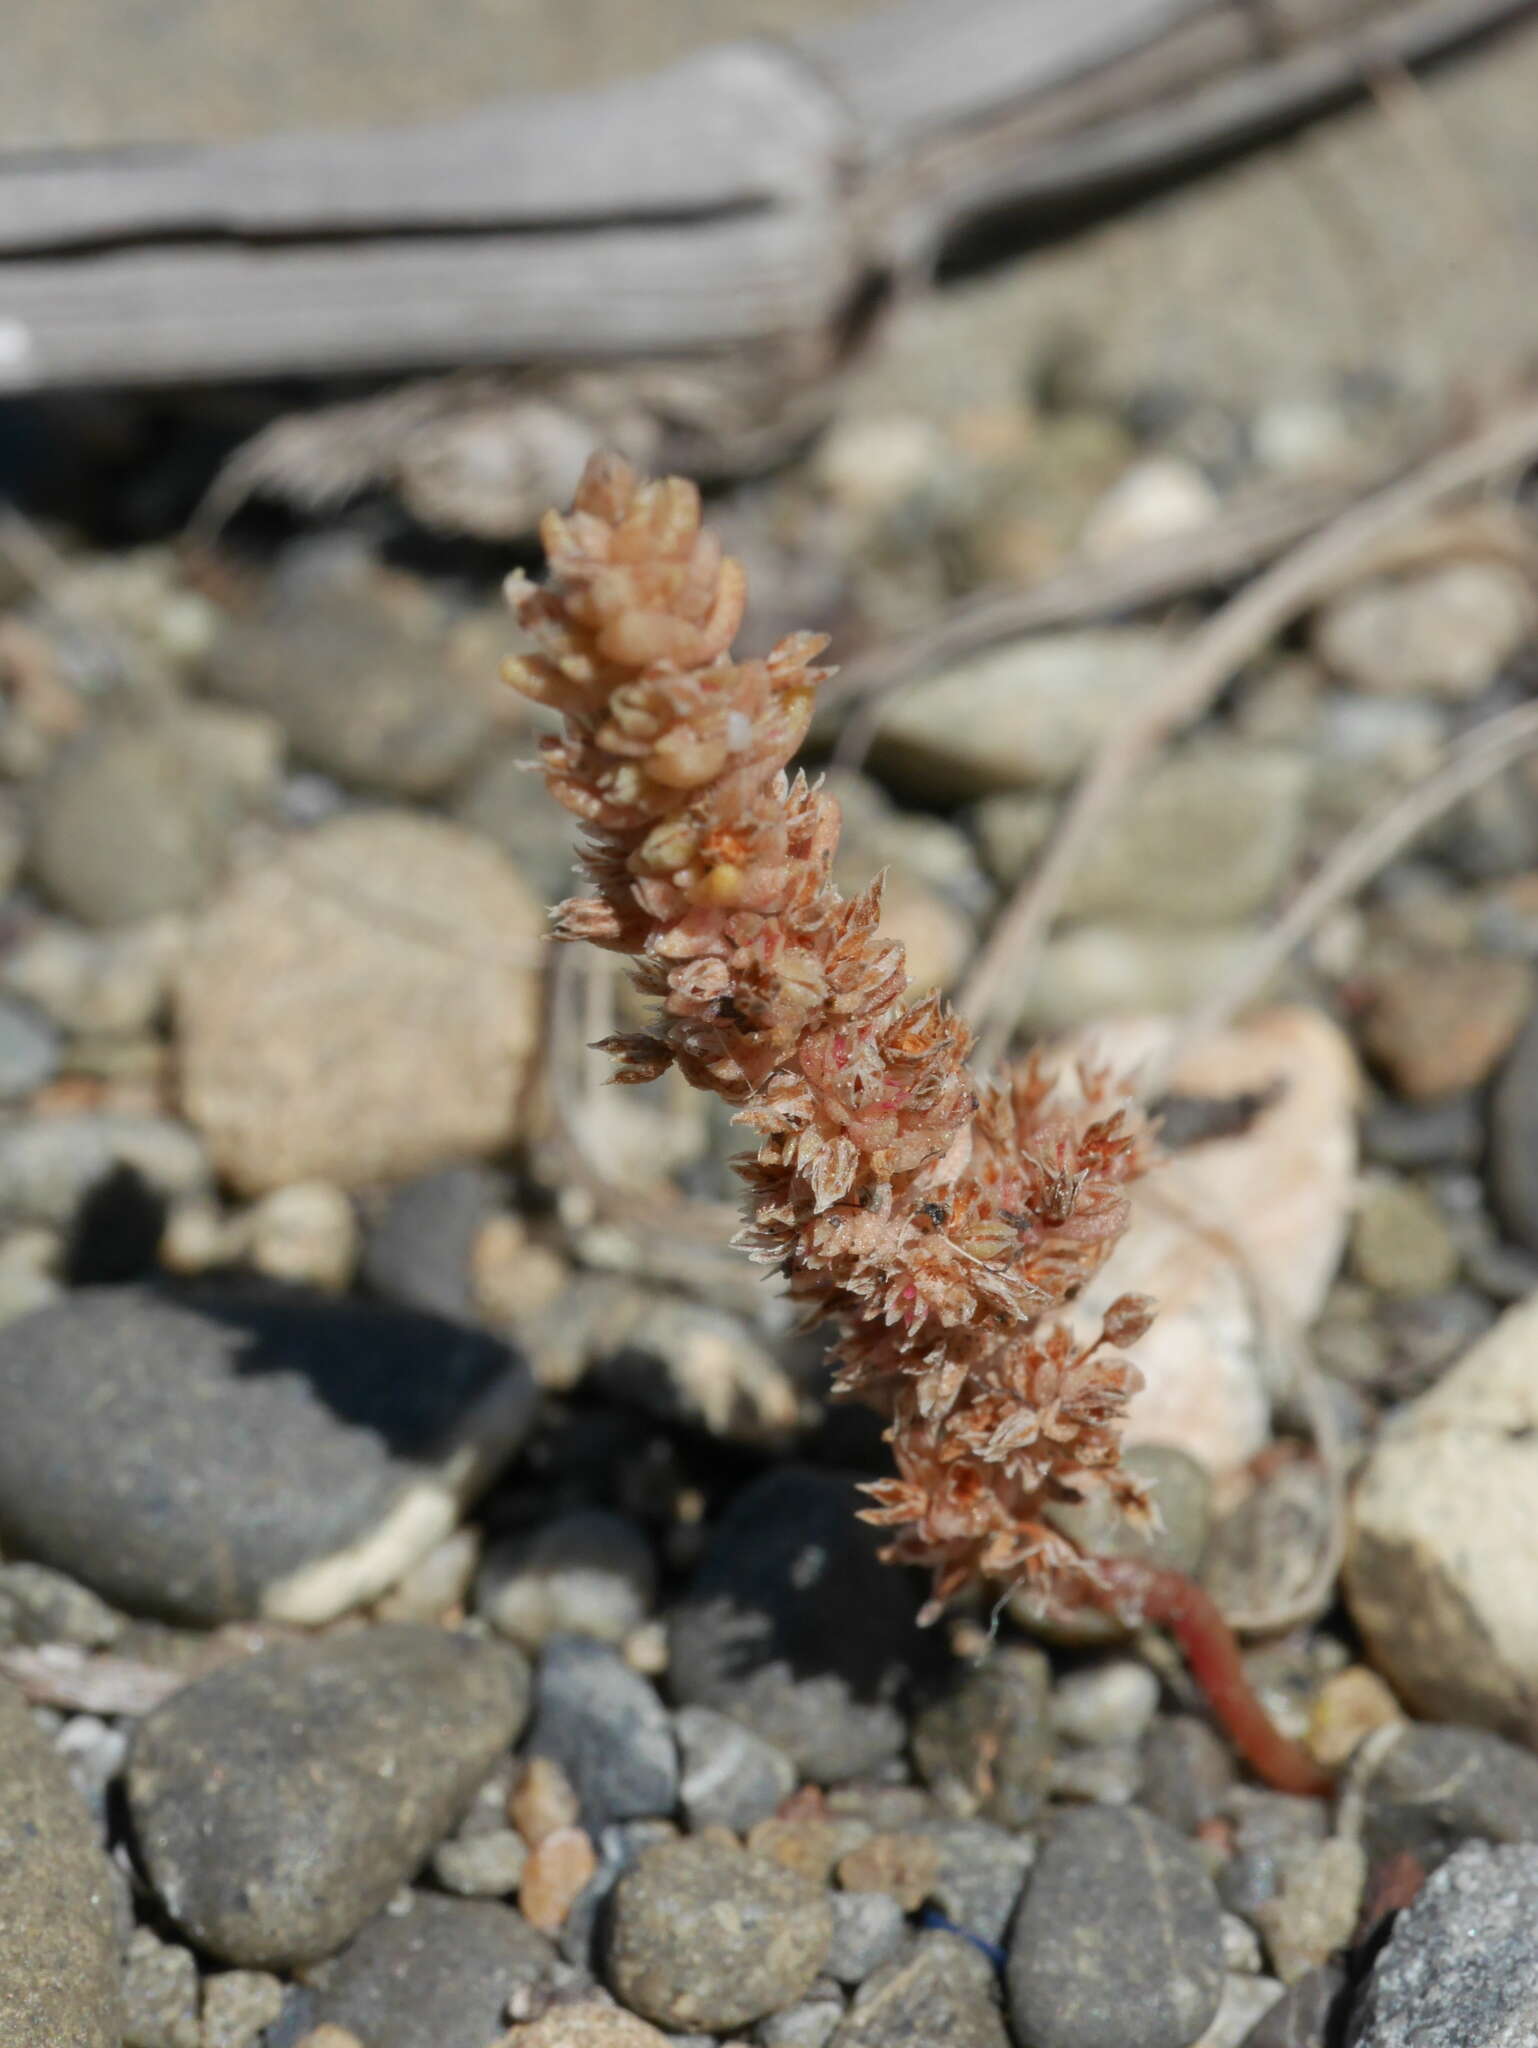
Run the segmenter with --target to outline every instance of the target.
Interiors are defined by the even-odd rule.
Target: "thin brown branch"
[[[996,1060],[1009,1040],[1021,999],[1078,866],[1123,799],[1140,765],[1164,740],[1202,714],[1243,666],[1299,616],[1359,570],[1363,560],[1385,537],[1458,495],[1538,460],[1538,404],[1508,416],[1460,445],[1438,454],[1401,479],[1361,502],[1288,553],[1214,614],[1176,655],[1139,716],[1109,739],[1078,786],[1043,860],[1023,881],[997,921],[961,988],[957,1005],[974,1023],[983,1064]]]

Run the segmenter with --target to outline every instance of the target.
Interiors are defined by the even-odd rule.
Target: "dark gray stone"
[[[606,1945],[606,1968],[612,1989],[623,2004],[663,2028],[724,2032],[744,2026],[800,2000],[822,1969],[830,1946],[832,1918],[827,1892],[799,1874],[715,1840],[688,1837],[651,1848],[616,1884],[611,1898]]]
[[[1219,1813],[1237,1776],[1232,1751],[1206,1722],[1191,1715],[1175,1714],[1156,1719],[1143,1745],[1140,1804],[1183,1834],[1190,1834]]]
[[[832,1893],[832,1939],[825,1965],[826,1974],[839,1983],[851,1986],[860,1984],[876,1970],[895,1960],[909,1938],[906,1917],[897,1900],[885,1892],[854,1891]]]
[[[505,1177],[485,1165],[458,1163],[410,1180],[392,1191],[366,1224],[361,1273],[368,1287],[384,1300],[461,1322],[478,1321],[471,1281],[471,1258],[480,1229],[504,1206],[508,1194]]]
[[[1016,2034],[1032,2048],[1125,2048],[1135,2016],[1137,2048],[1190,2048],[1218,2012],[1225,1976],[1221,1916],[1217,1895],[1194,1849],[1168,1827],[1140,1809],[1086,1809],[1067,1814],[1045,1845],[1029,1882],[1011,1934],[1007,1971],[1009,2002]]]
[[[528,1673],[515,1651],[423,1625],[389,1624],[271,1649],[186,1686],[141,1724],[130,1755],[127,1800],[149,1880],[170,1916],[207,1952],[231,1964],[276,1967],[316,1960],[337,1950],[415,1870],[469,1801],[499,1752],[513,1741],[527,1712]]]
[[[771,1814],[796,1786],[796,1771],[791,1759],[738,1722],[707,1707],[692,1706],[679,1709],[673,1721],[680,1754],[679,1800],[690,1831],[698,1832],[711,1825],[723,1825],[740,1834]]]
[[[1240,2048],[1331,2048],[1338,2038],[1338,2018],[1349,1998],[1347,1972],[1337,1964],[1329,1963],[1311,1970],[1291,1984],[1280,1999],[1268,2009],[1243,2040]]]
[[[208,682],[216,695],[274,718],[285,729],[297,758],[352,786],[420,799],[442,790],[472,761],[491,731],[494,710],[491,679],[468,679],[444,659],[441,622],[424,602],[403,611],[387,603],[391,587],[374,581],[369,563],[339,560],[291,575],[270,603],[248,617],[231,621],[213,649]]]
[[[52,902],[90,926],[115,926],[198,905],[211,890],[224,864],[226,845],[239,814],[233,791],[203,765],[170,720],[145,727],[98,725],[70,743],[58,757],[43,786],[29,859],[33,875]]]
[[[1536,1011],[1524,1026],[1493,1089],[1490,1102],[1486,1172],[1492,1203],[1508,1236],[1527,1251],[1538,1252],[1538,1015]]]
[[[528,1753],[551,1758],[563,1768],[581,1803],[582,1824],[594,1835],[613,1822],[670,1815],[678,1798],[678,1760],[669,1715],[649,1681],[631,1669],[617,1652],[588,1638],[566,1635],[552,1639],[540,1659],[535,1684],[535,1706]]]
[[[329,1967],[310,2023],[342,2027],[372,2048],[488,2048],[504,2035],[509,2002],[519,1994],[544,1987],[557,1967],[556,1951],[511,1907],[490,1901],[454,1900],[414,1890],[407,1911],[386,1910],[368,1923]]]
[[[1233,1851],[1220,1873],[1217,1886],[1225,1907],[1247,1919],[1282,1890],[1286,1867],[1293,1858],[1325,1841],[1329,1831],[1329,1816],[1322,1801],[1241,1786],[1231,1792],[1225,1807],[1232,1824]]]
[[[1361,1135],[1364,1154],[1370,1162],[1400,1171],[1417,1171],[1432,1167],[1477,1165],[1485,1149],[1479,1099],[1470,1091],[1426,1104],[1388,1100],[1373,1106],[1363,1118]]]
[[[39,1730],[21,1696],[0,1683],[0,2043],[19,2048],[120,2048],[122,2025],[120,1969],[111,1869],[64,1765]]]
[[[1373,1864],[1407,1851],[1429,1870],[1472,1837],[1499,1844],[1538,1843],[1538,1757],[1493,1732],[1462,1727],[1411,1723],[1385,1741],[1366,1745],[1351,1768],[1350,1783],[1362,1803],[1362,1841]]]
[[[913,2048],[913,2044],[945,2044],[945,2048],[1008,2048],[1009,2039],[999,2006],[993,1969],[972,1943],[940,1931],[921,1935],[910,1955],[879,1970],[861,1987],[844,2022],[833,2037],[832,2048]]]
[[[899,1752],[906,1736],[902,1706],[918,1659],[933,1654],[913,1624],[923,1594],[911,1576],[878,1562],[879,1533],[855,1518],[862,1501],[850,1479],[822,1471],[790,1467],[773,1470],[741,1492],[712,1535],[705,1556],[670,1624],[670,1683],[678,1703],[710,1706],[739,1720],[790,1756],[804,1776],[827,1784],[873,1771]]]
[[[1050,1781],[1053,1744],[1050,1667],[1043,1653],[1029,1648],[997,1647],[983,1663],[958,1668],[944,1694],[916,1716],[912,1751],[919,1773],[947,1811],[962,1817],[980,1816],[1007,1828],[1020,1828],[1037,1813]]]
[[[1497,1846],[1471,1843],[1458,1850],[1428,1881],[1414,1902],[1398,1917],[1352,2017],[1348,2048],[1529,2048],[1538,2037],[1538,1845]]]
[[[58,1070],[60,1045],[58,1031],[51,1021],[29,1004],[14,997],[0,995],[0,1100],[13,1101],[26,1097],[49,1081]]]
[[[507,1347],[434,1318],[317,1298],[206,1294],[176,1299],[133,1289],[85,1290],[0,1330],[0,1542],[82,1579],[124,1609],[184,1622],[210,1623],[259,1613],[275,1586],[363,1542],[411,1489],[438,1472],[494,1405],[499,1431],[517,1411],[531,1417],[536,1394],[525,1366]]]
[[[939,1847],[940,1861],[931,1892],[934,1904],[959,1931],[995,1945],[1002,1943],[1038,1849],[1032,1837],[1007,1832],[982,1820],[920,1821],[914,1831],[928,1835]]]

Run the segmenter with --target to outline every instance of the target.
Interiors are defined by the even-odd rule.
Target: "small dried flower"
[[[936,996],[909,1005],[903,948],[880,932],[881,884],[845,900],[830,879],[840,820],[832,798],[788,767],[808,727],[823,640],[795,634],[760,661],[735,661],[729,653],[743,610],[743,574],[701,527],[697,492],[678,478],[643,485],[623,462],[594,459],[568,516],[548,515],[542,529],[551,578],[540,590],[515,577],[510,601],[542,651],[508,666],[513,684],[563,715],[564,732],[543,747],[548,784],[588,827],[583,859],[593,893],[559,908],[557,932],[629,954],[659,1013],[651,1030],[606,1041],[622,1081],[650,1080],[670,1066],[733,1103],[759,1147],[740,1167],[748,1190],[747,1249],[782,1272],[809,1319],[839,1326],[837,1390],[872,1402],[885,1414],[897,1477],[871,1485],[867,1518],[892,1530],[887,1556],[931,1572],[931,1615],[964,1585],[1027,1579],[1070,1597],[1095,1573],[1044,1513],[1099,1488],[1134,1510],[1141,1496],[1118,1462],[1118,1435],[1138,1374],[1113,1348],[1136,1341],[1152,1313],[1142,1297],[1123,1296],[1087,1345],[1053,1318],[1099,1268],[1126,1223],[1125,1187],[1148,1159],[1146,1128],[1107,1074],[1085,1070],[1065,1089],[1037,1059],[985,1089],[968,1074],[969,1033]]]

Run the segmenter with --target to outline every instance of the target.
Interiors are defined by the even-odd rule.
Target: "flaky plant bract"
[[[701,527],[697,491],[679,478],[642,485],[622,462],[590,463],[570,516],[548,515],[541,529],[552,577],[542,590],[516,580],[511,600],[544,652],[511,665],[517,687],[563,714],[566,730],[543,747],[549,787],[588,827],[583,861],[594,890],[557,911],[558,931],[632,956],[638,983],[660,1006],[654,1030],[608,1041],[621,1080],[649,1079],[675,1063],[690,1082],[726,1097],[760,1142],[742,1170],[750,1195],[745,1242],[756,1259],[780,1268],[810,1321],[839,1326],[837,1390],[874,1402],[885,1415],[898,1477],[873,1485],[867,1517],[893,1529],[888,1556],[930,1568],[933,1612],[966,1583],[1038,1580],[1055,1597],[1089,1569],[1043,1510],[1105,1488],[1134,1513],[1142,1498],[1118,1464],[1118,1428],[1137,1375],[1115,1347],[1138,1336],[1148,1317],[1140,1299],[1119,1300],[1089,1345],[1051,1318],[1099,1266],[1125,1225],[1124,1185],[1146,1161],[1144,1125],[1103,1074],[1084,1071],[1070,1098],[1033,1062],[997,1085],[978,1087],[965,1065],[970,1035],[936,995],[909,1004],[903,948],[880,931],[881,882],[846,900],[830,881],[840,815],[830,796],[787,768],[808,726],[823,640],[792,635],[762,661],[731,658],[745,593],[741,570]]]
[[[838,1392],[871,1401],[885,1416],[896,1476],[870,1485],[866,1518],[891,1530],[886,1557],[930,1571],[929,1620],[964,1586],[1029,1584],[1049,1607],[1095,1599],[1159,1619],[1150,1579],[1084,1556],[1048,1520],[1049,1508],[1104,1491],[1131,1515],[1147,1514],[1141,1491],[1119,1465],[1118,1435],[1138,1373],[1120,1352],[1147,1328],[1150,1304],[1122,1296],[1087,1343],[1056,1317],[1103,1262],[1127,1222],[1124,1188],[1150,1157],[1145,1123],[1106,1073],[1084,1068],[1058,1086],[1037,1059],[988,1086],[968,1073],[969,1032],[936,995],[910,1002],[902,947],[880,931],[881,882],[846,900],[830,880],[840,818],[833,799],[788,767],[809,726],[823,638],[794,634],[760,661],[731,658],[745,598],[743,573],[701,526],[698,492],[683,479],[643,483],[619,460],[590,462],[569,515],[548,514],[541,529],[551,575],[543,588],[514,577],[509,599],[542,652],[509,664],[509,680],[565,720],[542,750],[549,788],[587,827],[582,861],[593,890],[560,906],[556,931],[625,954],[657,1010],[652,1030],[606,1040],[620,1081],[647,1081],[674,1064],[690,1082],[726,1098],[759,1147],[740,1167],[748,1189],[747,1248],[782,1273],[809,1322],[837,1325]]]

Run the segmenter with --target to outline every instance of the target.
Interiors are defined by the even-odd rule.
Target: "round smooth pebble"
[[[774,1812],[796,1787],[795,1766],[785,1754],[732,1719],[704,1706],[681,1707],[673,1718],[680,1756],[679,1801],[690,1831],[698,1833],[711,1826],[724,1826],[741,1835]]]
[[[204,1135],[222,1176],[246,1196],[311,1179],[357,1188],[498,1150],[515,1136],[525,1074],[540,1024],[537,958],[544,916],[515,870],[494,849],[442,820],[398,814],[349,816],[293,839],[267,862],[234,878],[199,921],[175,977],[175,1013],[184,1112]]]
[[[845,1891],[832,1894],[832,1940],[825,1964],[826,1973],[842,1985],[859,1985],[877,1969],[894,1960],[907,1938],[907,1921],[902,1907],[895,1897],[879,1891]]]
[[[1538,1295],[1510,1309],[1430,1391],[1400,1409],[1372,1446],[1353,1489],[1344,1576],[1347,1600],[1371,1661],[1408,1706],[1426,1719],[1472,1723],[1523,1739],[1538,1737],[1538,1577],[1530,1568],[1538,1543],[1538,1383],[1531,1367],[1538,1336]]]
[[[899,1752],[908,1735],[902,1706],[919,1657],[936,1654],[913,1627],[922,1592],[912,1577],[878,1561],[879,1534],[855,1518],[860,1503],[852,1482],[833,1473],[786,1466],[768,1473],[741,1492],[714,1530],[692,1584],[670,1617],[669,1682],[680,1705],[705,1705],[733,1717],[790,1756],[803,1777],[832,1784],[873,1771]]]
[[[0,1330],[0,1541],[80,1579],[127,1611],[198,1625],[254,1616],[317,1623],[382,1592],[456,1523],[464,1497],[523,1438],[537,1394],[525,1364],[503,1344],[405,1311],[312,1297],[200,1292],[183,1300],[133,1288],[85,1289]]]
[[[432,1876],[446,1890],[463,1897],[505,1897],[517,1891],[530,1852],[521,1835],[510,1828],[499,1828],[443,1842],[434,1853],[431,1865]]]
[[[115,927],[199,905],[217,881],[240,808],[235,792],[199,758],[181,721],[169,719],[141,727],[103,724],[80,735],[60,752],[43,785],[29,860],[34,877],[51,902],[89,926]]]
[[[1347,1783],[1350,1797],[1361,1813],[1362,1840],[1374,1866],[1407,1852],[1429,1870],[1472,1837],[1500,1844],[1538,1844],[1538,1756],[1488,1730],[1406,1723],[1364,1744],[1353,1760]]]
[[[1137,2015],[1139,2048],[1190,2048],[1218,2012],[1225,1976],[1220,1902],[1195,1849],[1159,1820],[1137,1809],[1084,1808],[1065,1815],[1039,1856],[1011,1932],[1006,1977],[1015,2034],[1034,2048],[1125,2048],[1129,2015]]]
[[[669,1717],[654,1687],[609,1647],[579,1636],[559,1636],[548,1643],[538,1665],[534,1694],[534,1714],[527,1745],[530,1758],[546,1759],[559,1765],[577,1796],[583,1824],[594,1834],[613,1822],[672,1814],[678,1795],[678,1758]]]
[[[516,1652],[420,1625],[397,1624],[272,1648],[185,1686],[139,1725],[128,1765],[128,1805],[150,1885],[172,1918],[210,1955],[239,1966],[282,1968],[331,1955],[379,1908],[443,1836],[524,1722],[528,1675]]]
[[[556,1518],[527,1535],[492,1545],[483,1559],[474,1594],[474,1609],[502,1634],[529,1652],[537,1651],[553,1636],[570,1633],[618,1646],[648,1615],[656,1593],[656,1562],[644,1529],[624,1516],[594,1508]]]
[[[553,1979],[559,1966],[552,1946],[511,1907],[491,1901],[451,1899],[413,1890],[396,1906],[372,1919],[327,1970],[315,2018],[343,2029],[374,2048],[485,2048],[502,2038],[509,2006],[522,1995],[539,1994]]]
[[[804,1877],[711,1838],[691,1838],[656,1846],[618,1881],[611,1896],[605,1959],[610,1985],[622,2003],[660,2026],[679,2030],[721,2032],[745,2026],[800,2000],[824,1966],[831,1940],[832,1915],[827,1893]]]

